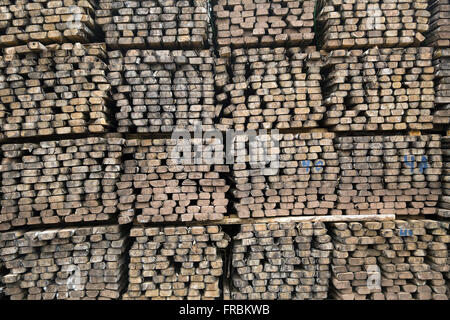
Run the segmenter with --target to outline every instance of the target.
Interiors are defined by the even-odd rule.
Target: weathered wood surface
[[[128,239],[127,233],[117,225],[107,225],[94,227],[80,227],[38,230],[25,232],[20,230],[0,233],[0,241],[4,244],[0,249],[0,260],[4,261],[8,273],[3,279],[6,284],[5,294],[12,300],[35,300],[74,299],[93,300],[118,299],[126,284],[127,245]]]
[[[433,128],[433,118],[432,111],[434,107],[435,97],[434,83],[435,75],[435,69],[432,64],[433,49],[428,47],[417,48],[371,49],[364,52],[360,50],[335,50],[326,56],[323,70],[324,78],[322,85],[325,105],[327,109],[324,125],[332,127],[335,131],[342,131],[355,130],[359,131],[374,130],[427,130]]]
[[[224,265],[224,250],[229,244],[231,238],[217,226],[212,225],[204,227],[174,227],[154,228],[136,227],[132,229],[130,235],[133,240],[133,244],[130,250],[129,273],[129,280],[128,289],[122,298],[127,299],[151,300],[172,299],[208,300],[221,298],[221,283]]]
[[[278,1],[260,0],[219,0],[214,3],[213,9],[215,16],[215,24],[217,35],[217,44],[221,47],[230,47],[234,48],[243,47],[290,46],[304,46],[310,44],[314,38],[314,13],[316,0],[282,0]]]
[[[439,135],[432,134],[419,136],[360,136],[338,137],[335,147],[339,156],[340,170],[340,176],[338,190],[337,210],[341,210],[343,214],[387,214],[404,215],[435,214],[437,210],[437,202],[441,193],[441,186],[440,177],[442,170],[442,153]]]
[[[447,130],[450,123],[450,48],[446,47],[447,48],[441,48],[435,49],[433,61],[433,64],[435,68],[435,104],[436,104],[433,116],[435,116],[433,120],[436,127],[442,127]]]
[[[318,22],[319,38],[323,49],[329,50],[349,48],[397,47],[418,46],[425,40],[424,34],[429,28],[430,13],[427,9],[427,0],[322,0],[319,3]]]
[[[424,43],[431,46],[445,48],[450,46],[450,0],[428,0],[428,10],[431,14],[429,22],[429,29],[426,35],[426,39]]]
[[[152,48],[156,49],[167,48],[203,48],[208,45],[210,20],[208,11],[209,5],[209,0],[195,0],[191,1],[185,0],[132,1],[126,0],[99,0],[100,9],[96,11],[97,17],[96,21],[102,28],[105,34],[107,44],[112,48]]]
[[[92,0],[23,0],[19,1],[7,0],[2,0],[0,3],[0,46],[14,46],[34,41],[38,41],[47,44],[52,43],[75,42],[81,42],[85,43],[95,41],[99,39],[99,34],[95,22],[95,17],[96,1]]]
[[[87,45],[66,43],[61,45],[57,44],[45,46],[38,42],[32,42],[27,45],[18,46],[4,49],[4,54],[0,56],[0,139],[63,134],[98,133],[107,131],[110,124],[108,105],[110,86],[106,77],[107,61],[106,47],[101,44],[91,44]]]
[[[123,138],[97,138],[89,138],[53,141],[45,141],[38,143],[6,144],[1,146],[1,163],[0,167],[1,187],[1,201],[0,230],[7,230],[14,227],[29,225],[87,221],[106,220],[117,218],[117,210],[118,200],[116,190],[116,183],[119,178],[120,172]]]
[[[279,300],[286,300],[297,299],[301,300],[318,299],[327,299],[329,280],[331,275],[330,268],[330,261],[333,246],[324,223],[320,222],[302,222],[300,223],[262,223],[241,225],[240,231],[233,239],[232,260],[231,299],[236,300]]]
[[[201,123],[204,129],[213,127],[214,119],[218,114],[215,105],[214,78],[213,72],[214,60],[211,50],[194,51],[190,50],[129,50],[124,53],[120,51],[109,51],[110,61],[108,79],[112,87],[116,110],[116,117],[118,124],[118,132],[140,133],[157,132],[172,132],[176,127],[193,131],[196,122]]]
[[[260,48],[225,50],[220,51],[221,56],[216,61],[216,73],[215,77],[217,106],[221,111],[219,129],[249,130],[258,129],[272,129],[307,128],[318,127],[326,110],[322,102],[322,94],[320,83],[322,79],[320,71],[322,64],[320,53],[312,46],[305,49],[295,48]]]
[[[229,166],[209,161],[207,150],[198,158],[194,158],[196,150],[190,144],[186,150],[176,139],[147,139],[143,140],[128,139],[124,151],[123,172],[118,187],[120,217],[118,223],[129,223],[134,220],[140,223],[159,222],[222,220],[227,213],[228,198],[226,196],[229,186],[225,180],[224,174],[229,172]],[[208,146],[213,153],[216,146],[223,159],[223,146],[215,139],[191,139],[192,144]]]

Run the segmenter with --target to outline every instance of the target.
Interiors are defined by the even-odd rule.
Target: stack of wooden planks
[[[323,86],[324,104],[327,108],[324,125],[329,126],[338,131],[395,130],[424,130],[433,128],[433,117],[431,112],[434,107],[435,95],[434,87],[435,71],[432,63],[433,49],[428,47],[420,48],[388,48],[384,49],[374,48],[366,51],[358,50],[335,50],[326,56],[323,70],[324,78]]]
[[[377,247],[386,243],[386,240],[380,235],[382,230],[386,229],[391,232],[394,226],[392,221],[380,222],[371,221],[367,222],[345,222],[331,223],[328,227],[331,236],[334,249],[332,254],[331,269],[330,295],[332,299],[345,300],[381,299],[383,295],[380,287],[370,287],[369,277],[376,276],[378,270],[378,278],[381,282],[380,270],[377,264],[377,257],[381,254]]]
[[[334,133],[322,132],[314,132],[310,133],[290,134],[279,134],[279,147],[274,139],[268,142],[266,155],[262,149],[261,161],[252,161],[250,157],[237,156],[232,167],[231,178],[231,191],[233,196],[234,208],[240,218],[285,216],[294,215],[320,215],[335,214],[336,188],[338,183],[339,169],[338,156],[334,149],[333,141]],[[236,147],[237,154],[243,153],[246,146],[237,142]]]
[[[112,48],[202,48],[208,45],[208,36],[210,20],[208,9],[210,0],[160,0],[156,1],[100,0],[99,4],[100,10],[95,11],[97,16],[96,23],[102,27],[105,34],[107,45]]]
[[[431,45],[437,47],[450,47],[450,0],[428,0],[428,10],[431,14],[429,22],[429,29],[424,43],[427,45]]]
[[[441,180],[442,182],[442,193],[439,204],[438,215],[448,218],[450,218],[450,135],[445,135],[447,136],[442,136],[441,141],[442,150],[443,156],[443,163]]]
[[[217,226],[211,225],[210,226],[176,227],[133,227],[130,234],[134,242],[130,250],[129,275],[129,283],[127,292],[123,295],[123,299],[182,299],[197,300],[216,299],[221,297],[221,278],[224,266],[224,250],[229,244],[229,236]]]
[[[271,223],[245,224],[240,226],[240,232],[233,238],[232,257],[232,274],[231,299],[236,300],[276,300],[281,299],[286,300],[297,299],[301,300],[312,299],[326,299],[328,295],[328,285],[330,277],[329,265],[333,246],[324,223],[314,222],[289,223]]]
[[[281,0],[277,1],[261,0],[219,0],[214,2],[213,10],[215,15],[215,23],[217,35],[217,44],[221,47],[262,47],[275,45],[276,46],[293,46],[306,45],[312,42],[314,35],[313,29],[314,25],[314,13],[316,0]]]
[[[440,147],[440,136],[435,134],[419,136],[356,136],[338,137],[335,147],[338,154],[341,174],[338,189],[337,209],[342,210],[343,214],[391,214],[402,215],[435,214],[437,211],[436,207],[441,191],[440,175],[442,170],[442,151]]]
[[[118,198],[116,192],[116,183],[119,178],[122,152],[123,139],[112,137],[105,138],[97,137],[54,141],[44,141],[36,143],[5,144],[1,146],[2,153],[0,170],[1,186],[1,201],[0,230],[7,230],[13,227],[41,224],[52,224],[62,222],[70,222],[108,220],[117,213]]]
[[[211,50],[196,51],[192,50],[129,50],[124,53],[120,51],[109,51],[110,62],[108,78],[113,90],[113,98],[116,104],[116,116],[119,132],[141,133],[156,132],[171,132],[176,128],[181,128],[193,131],[196,122],[201,123],[205,129],[212,128],[216,115],[213,68],[215,62]]]
[[[326,110],[322,103],[322,94],[320,84],[321,79],[320,68],[322,64],[320,53],[313,46],[303,49],[297,48],[266,48],[234,49],[230,55],[223,49],[221,58],[217,60],[216,73],[217,102],[219,110],[223,110],[220,119],[221,126],[237,130],[301,128],[308,127],[317,127]]]
[[[323,49],[328,50],[345,48],[392,47],[396,46],[400,47],[420,45],[425,39],[424,34],[428,31],[430,14],[427,10],[428,0],[321,0],[318,15],[318,28],[320,32],[319,38]]]
[[[217,164],[213,158],[206,158],[215,154],[208,154],[207,145],[210,152],[214,153],[216,148],[218,158],[224,152],[218,149],[223,147],[217,139],[192,138],[186,146],[178,139],[128,139],[123,154],[123,170],[118,187],[120,217],[118,223],[130,223],[135,217],[139,223],[160,222],[221,220],[227,212],[228,200],[225,195],[229,188],[223,175],[229,172],[229,166],[224,164]],[[199,155],[196,146],[204,145],[206,147]]]
[[[381,300],[405,300],[409,299],[424,300],[444,300],[448,299],[446,282],[444,276],[448,269],[447,261],[448,257],[447,244],[449,240],[447,223],[430,220],[394,220],[396,221],[370,222],[333,223],[330,227],[334,246],[332,268],[332,283],[333,297],[337,299],[352,300],[370,299]]]
[[[98,31],[94,21],[95,17],[96,1],[92,0],[52,0],[48,1],[38,0],[23,0],[19,1],[11,0],[2,0],[0,3],[0,46],[12,46],[26,43],[32,41],[38,41],[44,43],[85,42],[96,40],[98,37]]]
[[[435,81],[435,101],[436,105],[434,113],[434,117],[433,122],[438,126],[443,126],[446,130],[450,122],[450,48],[446,48],[441,48],[435,49],[433,63],[436,71],[435,76],[436,76]]]
[[[5,244],[0,250],[0,259],[4,261],[8,273],[3,279],[6,284],[5,294],[13,300],[94,299],[118,299],[126,284],[126,256],[128,236],[118,225],[108,225],[93,227],[77,227],[28,231],[26,232],[19,230],[0,233],[0,241]]]
[[[105,45],[99,44],[57,44],[45,46],[38,42],[30,42],[29,44],[4,49],[4,55],[0,55],[0,139],[59,134],[99,133],[107,131],[110,124],[108,102],[110,87],[106,77],[107,57]]]

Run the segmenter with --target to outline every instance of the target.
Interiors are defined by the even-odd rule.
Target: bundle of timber
[[[232,50],[231,58],[228,50],[221,50],[222,57],[217,60],[215,81],[217,94],[218,109],[223,111],[221,115],[220,122],[223,127],[237,130],[298,128],[307,127],[318,127],[318,123],[323,117],[326,109],[322,104],[322,96],[320,84],[321,78],[320,69],[322,65],[321,54],[312,47],[302,49],[298,48],[262,48],[238,49]]]
[[[435,71],[432,63],[433,49],[428,47],[420,48],[394,48],[380,49],[376,48],[365,51],[359,50],[334,50],[326,57],[323,70],[324,78],[323,87],[324,103],[327,108],[325,126],[332,126],[334,130],[340,131],[357,130],[403,130],[407,129],[422,130],[433,128],[433,117],[430,113],[434,107],[435,95],[434,87]]]
[[[215,16],[215,21],[217,33],[217,42],[220,47],[231,47],[235,48],[240,47],[277,46],[291,46],[308,45],[314,38],[314,13],[316,4],[316,0],[281,0],[277,1],[261,0],[216,0],[213,8]]]
[[[449,222],[426,220],[424,223],[426,230],[426,235],[419,235],[420,240],[427,244],[427,249],[425,262],[431,267],[433,278],[430,285],[432,290],[431,294],[433,299],[447,300],[450,299],[450,286],[449,277],[450,267],[449,263],[450,259],[448,247],[450,242]]]
[[[241,225],[240,232],[233,238],[232,261],[232,287],[231,298],[237,300],[257,299],[271,300],[282,299],[286,300],[295,299],[303,300],[308,299],[327,299],[328,292],[330,256],[333,248],[330,237],[325,226],[322,222],[303,222],[301,223],[277,223]]]
[[[445,130],[450,122],[450,48],[435,49],[433,63],[435,67],[435,86],[436,96],[435,100],[436,106],[434,113],[434,118],[433,120],[436,125],[443,125]]]
[[[338,137],[335,147],[339,156],[340,172],[340,178],[338,193],[337,209],[342,210],[344,214],[389,214],[404,215],[435,214],[437,211],[436,207],[441,191],[440,175],[442,170],[442,151],[440,147],[440,136],[434,134],[419,136],[360,136]]]
[[[276,137],[270,136],[262,147],[250,147],[249,156],[243,156],[246,147],[245,143],[236,143],[237,155],[234,162],[230,179],[235,210],[240,218],[257,217],[267,217],[297,215],[324,215],[337,213],[334,208],[337,197],[335,191],[338,183],[339,167],[338,156],[334,149],[333,140],[335,134],[324,132],[315,132],[311,133],[289,134],[280,134]]]
[[[100,9],[96,13],[97,17],[96,21],[102,28],[106,36],[106,43],[113,48],[153,48],[157,49],[164,48],[204,48],[208,43],[208,30],[210,22],[209,13],[209,0],[157,0],[157,1],[99,0]]]
[[[2,154],[0,169],[1,187],[1,201],[0,230],[7,230],[13,227],[28,225],[101,220],[109,220],[117,211],[116,181],[119,178],[123,139],[111,137],[107,138],[93,137],[89,138],[54,141],[43,141],[39,143],[6,144],[1,146]]]
[[[334,298],[348,300],[374,299],[399,300],[411,299],[420,300],[437,300],[448,299],[446,282],[443,275],[448,271],[447,261],[448,257],[447,244],[449,242],[448,223],[429,220],[394,220],[396,221],[370,222],[333,223],[330,227],[334,246],[332,269],[332,287]]]
[[[223,232],[218,226],[196,226],[192,227],[166,227],[154,228],[134,227],[131,231],[131,237],[135,239],[130,251],[129,276],[129,282],[128,291],[124,294],[123,299],[183,299],[198,300],[215,299],[221,297],[221,285],[220,280],[223,273],[224,255],[224,250],[229,244],[229,236]]]
[[[119,132],[141,133],[146,132],[170,132],[177,128],[187,129],[193,131],[195,123],[199,122],[206,128],[212,128],[214,118],[218,115],[215,108],[213,67],[214,61],[212,51],[208,50],[195,51],[191,50],[128,50],[125,54],[120,51],[109,51],[110,62],[108,78],[113,88],[113,98],[118,109],[116,114]]]
[[[109,117],[107,105],[110,87],[106,77],[107,64],[103,61],[107,58],[105,45],[99,44],[84,45],[80,44],[57,44],[45,46],[37,42],[32,42],[27,45],[18,46],[4,49],[4,55],[0,55],[0,139],[7,138],[28,137],[40,135],[66,134],[91,132],[96,133],[106,131],[109,126]]]
[[[418,46],[425,40],[424,33],[428,31],[430,14],[427,10],[427,0],[320,0],[319,4],[318,25],[320,32],[320,40],[323,49],[329,50],[343,48],[393,47]]]
[[[344,300],[382,299],[380,283],[372,283],[371,278],[378,276],[378,280],[381,280],[379,268],[377,265],[377,257],[381,254],[378,246],[386,244],[386,239],[381,236],[381,232],[392,231],[393,225],[392,221],[379,222],[372,221],[368,222],[346,222],[332,223],[328,226],[331,235],[333,246],[333,256],[331,264],[332,276],[331,274],[330,295],[333,299]]]
[[[13,300],[92,299],[118,299],[126,284],[126,263],[127,237],[126,232],[117,225],[93,227],[78,227],[24,232],[19,230],[1,233],[0,238],[6,244],[0,250],[0,259],[4,261],[8,274],[3,278],[6,285],[5,294]]]
[[[123,173],[118,184],[119,206],[120,214],[119,223],[130,223],[136,216],[139,223],[157,222],[221,220],[227,212],[228,200],[225,196],[229,188],[222,174],[229,172],[229,165],[217,164],[216,159],[223,159],[223,147],[218,139],[212,139],[191,138],[188,145],[181,144],[178,139],[156,139],[150,140],[128,139],[124,150]],[[204,151],[199,155],[196,146],[205,146]],[[188,141],[189,137],[184,141]]]
[[[442,193],[439,205],[438,214],[439,215],[450,219],[450,135],[445,135],[447,136],[442,136],[441,141],[443,158],[442,179],[441,177],[442,185]]]
[[[450,47],[450,0],[428,0],[428,10],[431,14],[429,25],[429,30],[426,36],[425,44],[436,47]]]
[[[41,0],[0,0],[0,46],[13,46],[26,43],[32,41],[39,41],[43,43],[84,42],[92,41],[98,39],[98,31],[94,21],[95,17],[96,1],[92,0],[57,0],[53,1]]]

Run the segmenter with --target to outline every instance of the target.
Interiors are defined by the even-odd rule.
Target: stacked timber
[[[215,82],[216,86],[218,109],[222,111],[220,122],[223,127],[237,130],[303,128],[318,127],[324,115],[326,109],[322,104],[322,94],[320,84],[321,78],[321,55],[312,47],[302,49],[297,48],[266,48],[234,49],[231,54],[226,50],[221,51],[222,56],[217,60]]]
[[[450,0],[428,0],[428,10],[431,14],[429,22],[429,30],[426,37],[425,44],[436,47],[442,47],[442,48],[450,46]]]
[[[318,16],[318,25],[320,32],[320,41],[324,50],[331,50],[344,48],[395,47],[418,46],[425,40],[424,34],[428,31],[430,14],[427,10],[428,0],[321,0]]]
[[[71,222],[105,220],[111,219],[117,211],[118,198],[116,192],[116,180],[119,179],[123,139],[111,137],[107,138],[93,137],[88,138],[54,141],[44,141],[36,143],[5,144],[1,146],[2,154],[0,169],[1,187],[1,201],[0,230],[7,230],[13,227],[40,224],[52,224],[62,222]]]
[[[301,300],[312,299],[326,299],[328,295],[328,285],[330,277],[330,256],[333,248],[330,237],[324,224],[320,222],[303,222],[301,223],[281,223],[251,224],[241,225],[239,233],[233,238],[232,259],[232,282],[231,299],[236,300],[276,300],[281,299],[286,300],[297,299]]]
[[[165,48],[204,48],[208,43],[208,34],[210,21],[209,14],[209,0],[163,0],[151,1],[105,0],[99,0],[100,9],[96,11],[97,17],[96,21],[102,28],[105,34],[107,45],[113,48],[152,48],[156,49]]]
[[[3,276],[6,275],[7,272],[2,259],[0,257],[0,300],[4,299],[5,296],[4,291],[5,293],[5,285],[3,281]],[[1,237],[0,240],[0,248],[4,248],[5,246],[5,241],[1,240]]]
[[[450,48],[441,48],[435,49],[433,63],[436,71],[435,74],[435,101],[436,105],[434,113],[434,118],[433,120],[436,125],[443,125],[445,130],[450,122]]]
[[[422,241],[428,244],[427,249],[427,255],[425,261],[430,266],[434,276],[431,282],[432,296],[433,299],[447,300],[450,299],[450,276],[449,278],[450,269],[449,260],[450,262],[449,249],[450,237],[449,228],[449,222],[426,220],[425,222],[426,234],[420,237]]]
[[[381,230],[388,228],[391,232],[393,227],[392,221],[382,222],[371,221],[369,222],[346,222],[331,223],[329,227],[333,245],[333,256],[331,264],[331,273],[330,295],[333,299],[346,300],[382,299],[380,270],[377,264],[377,258],[380,254],[380,250],[377,247],[386,243],[386,239],[381,236]],[[377,277],[379,282],[371,281],[371,277]]]
[[[381,300],[448,300],[447,292],[448,288],[444,276],[448,269],[447,261],[448,257],[447,245],[449,241],[448,223],[429,220],[394,220],[396,221],[335,223],[330,225],[334,247],[332,263],[332,287],[334,298],[348,300],[360,300],[364,299]]]
[[[235,210],[240,218],[285,216],[296,215],[323,215],[336,214],[335,203],[337,199],[336,188],[338,184],[339,168],[338,155],[335,151],[333,143],[334,134],[326,132],[314,132],[310,133],[290,134],[280,134],[260,142],[257,149],[251,147],[246,157],[245,154],[246,144],[252,141],[238,141],[235,145],[236,154],[230,179]]]
[[[194,138],[188,141],[188,135],[186,145],[176,139],[128,139],[124,151],[123,172],[118,184],[119,206],[120,214],[119,223],[130,223],[135,216],[140,223],[159,222],[222,220],[227,211],[228,200],[225,195],[229,188],[223,175],[229,172],[229,166],[224,164],[222,145],[219,140],[213,138],[209,139]],[[203,146],[206,148],[198,154],[197,146]]]
[[[316,0],[282,0],[278,1],[260,0],[217,0],[213,8],[217,33],[217,42],[220,47],[230,47],[234,48],[243,47],[286,46],[291,46],[308,45],[314,38],[314,13],[316,4]]]
[[[402,215],[435,214],[437,210],[437,202],[441,193],[440,175],[442,170],[442,151],[440,147],[440,135],[431,134],[420,136],[358,136],[338,137],[335,147],[339,157],[340,171],[340,180],[337,192],[338,196],[337,207],[344,214],[391,214]]]
[[[107,57],[105,46],[100,44],[83,45],[79,44],[57,44],[44,46],[36,41],[28,44],[4,49],[4,54],[0,56],[0,139],[9,138],[28,137],[42,135],[92,133],[106,132],[110,124],[108,106],[108,101],[110,86],[106,77],[107,65],[105,61]]]
[[[13,46],[33,41],[38,41],[44,43],[83,42],[88,42],[97,39],[97,33],[95,22],[95,17],[96,1],[92,0],[53,0],[49,1],[37,0],[23,0],[19,1],[11,0],[2,0],[0,3],[0,46]]]
[[[219,226],[201,226],[187,227],[181,226],[179,227],[155,227],[151,228],[139,227],[133,227],[130,234],[134,242],[129,252],[130,256],[129,269],[129,283],[127,292],[123,295],[124,299],[174,299],[205,300],[221,298],[221,278],[224,267],[224,250],[229,244],[229,236],[222,232]]]
[[[450,219],[450,135],[445,135],[447,136],[442,136],[441,141],[443,157],[443,163],[441,180],[442,182],[442,193],[439,205],[438,214],[439,215]]]
[[[365,51],[359,50],[334,50],[326,57],[323,70],[324,76],[323,88],[324,104],[327,108],[324,124],[338,131],[344,131],[353,130],[357,131],[376,130],[403,130],[407,129],[418,130],[433,129],[433,122],[432,109],[434,108],[435,94],[434,88],[435,70],[432,64],[433,49],[428,47],[420,48],[394,48],[380,49],[376,48]]]
[[[211,128],[216,114],[213,70],[214,60],[211,50],[194,51],[190,50],[129,50],[124,53],[120,51],[109,51],[110,62],[108,78],[113,90],[113,98],[116,104],[116,116],[119,132],[141,133],[156,132],[170,132],[177,128],[187,129],[193,131],[196,122],[200,123],[206,128]]]
[[[122,290],[125,288],[127,237],[126,233],[117,225],[108,225],[95,227],[79,227],[41,230],[24,232],[19,230],[0,233],[0,240],[5,244],[0,250],[0,258],[4,263],[9,272],[3,279],[6,284],[5,294],[13,300],[94,299],[118,299]]]

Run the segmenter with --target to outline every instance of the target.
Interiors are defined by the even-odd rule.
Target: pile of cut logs
[[[434,118],[433,120],[436,125],[448,126],[450,122],[450,48],[439,48],[435,50],[433,63],[435,67],[435,101],[436,105],[434,113]]]
[[[441,180],[442,182],[442,193],[439,205],[438,214],[444,217],[450,218],[450,135],[445,135],[447,136],[442,136],[441,140],[441,144],[443,156],[443,163]]]
[[[427,10],[428,0],[344,0],[321,0],[318,17],[318,25],[320,32],[320,41],[324,50],[347,48],[386,47],[400,47],[420,45],[425,39],[424,34],[428,31],[430,14]]]
[[[222,232],[219,226],[201,226],[183,227],[168,227],[154,228],[136,227],[132,228],[130,235],[135,240],[130,250],[129,277],[129,283],[128,290],[122,298],[127,299],[184,299],[197,300],[216,299],[221,297],[221,291],[220,280],[223,273],[224,261],[224,250],[229,244],[229,236]]]
[[[214,80],[213,71],[214,59],[211,50],[194,51],[190,50],[129,50],[124,53],[120,51],[109,51],[110,65],[109,82],[112,86],[113,92],[113,98],[116,103],[116,115],[119,132],[141,133],[150,132],[171,132],[176,127],[193,131],[195,122],[199,122],[206,128],[211,128],[216,114],[214,95]]]
[[[26,43],[32,41],[38,41],[44,43],[60,43],[69,41],[74,42],[88,42],[97,39],[97,32],[95,24],[95,17],[96,1],[92,0],[51,1],[33,0],[23,0],[19,1],[9,0],[2,0],[0,3],[0,46],[12,46]]]
[[[59,134],[84,133],[88,132],[97,133],[106,131],[109,125],[109,113],[107,105],[110,87],[106,77],[106,47],[101,44],[57,44],[45,46],[38,42],[32,42],[28,44],[4,49],[4,55],[0,56],[0,138],[12,138]]]
[[[109,225],[94,227],[77,227],[23,232],[19,230],[0,233],[0,240],[5,244],[0,250],[0,259],[4,261],[8,273],[3,279],[6,284],[5,294],[12,300],[93,299],[119,299],[121,291],[125,288],[127,238],[126,233],[117,225]]]
[[[359,131],[372,130],[403,130],[407,129],[418,130],[433,129],[433,117],[430,113],[434,107],[435,96],[434,85],[435,71],[432,63],[433,49],[428,47],[417,48],[371,49],[364,52],[360,50],[334,50],[326,57],[323,71],[324,75],[323,89],[324,101],[327,111],[325,125],[339,131],[355,130]]]
[[[322,63],[320,54],[313,46],[305,49],[295,48],[262,48],[238,49],[232,50],[231,57],[227,57],[224,49],[222,57],[217,60],[215,81],[217,90],[218,109],[223,111],[220,120],[222,126],[232,128],[236,130],[301,128],[306,127],[317,127],[326,110],[322,103],[322,95],[320,85],[321,76],[320,69]]]
[[[340,173],[337,210],[342,210],[344,214],[389,214],[404,215],[435,214],[437,211],[436,207],[441,191],[440,175],[442,170],[442,151],[440,147],[440,136],[434,134],[419,136],[358,136],[338,137],[335,146],[339,157]]]
[[[136,217],[139,223],[171,221],[190,221],[221,220],[227,212],[228,199],[224,196],[229,188],[222,174],[230,172],[228,165],[217,164],[221,158],[223,164],[223,147],[218,140],[213,138],[209,139],[194,138],[186,144],[175,139],[130,139],[126,141],[126,146],[123,153],[123,173],[118,184],[119,206],[120,214],[119,223],[129,223]],[[195,148],[203,143],[205,149],[201,151]]]
[[[100,10],[96,11],[97,18],[96,22],[104,31],[107,44],[113,48],[193,48],[201,48],[208,44],[208,33],[210,20],[208,10],[209,0],[160,0],[156,1],[100,0],[99,4]]]
[[[333,248],[330,237],[324,224],[317,222],[304,222],[302,223],[287,223],[249,224],[240,226],[240,232],[233,238],[232,261],[232,284],[231,296],[233,300],[257,300],[262,299],[266,300],[317,299],[327,299],[328,292],[330,256]]]
[[[291,46],[308,45],[314,38],[314,13],[316,0],[282,0],[278,1],[260,0],[217,0],[213,8],[217,33],[217,44],[222,47],[246,47],[283,46],[287,45]]]
[[[448,223],[429,220],[397,220],[381,222],[368,222],[334,223],[330,225],[334,247],[332,267],[332,288],[334,298],[348,300],[374,299],[399,300],[397,299],[437,300],[448,299],[446,282],[444,276],[448,269],[447,261],[448,257],[447,245],[449,241],[448,230]]]
[[[334,134],[325,132],[312,132],[314,133],[284,134],[270,137],[264,146],[259,146],[256,152],[251,146],[247,156],[243,156],[247,146],[243,143],[235,143],[236,156],[235,158],[230,179],[235,209],[240,218],[257,217],[266,217],[297,215],[320,215],[335,214],[334,208],[337,197],[335,191],[338,183],[339,167],[338,156],[334,149],[333,142]]]
[[[39,143],[6,144],[1,146],[2,154],[0,169],[1,187],[1,201],[0,230],[7,230],[13,227],[40,224],[52,224],[62,222],[70,222],[104,220],[109,220],[117,211],[118,201],[116,191],[116,183],[119,177],[122,152],[123,139],[111,137],[107,138],[94,137],[88,138],[53,141],[43,141]]]
[[[427,45],[432,45],[436,47],[450,47],[450,0],[428,0],[428,10],[431,14],[429,21],[429,29],[424,43]]]

